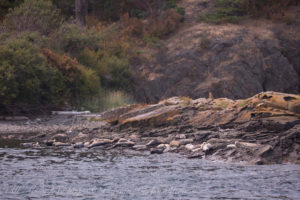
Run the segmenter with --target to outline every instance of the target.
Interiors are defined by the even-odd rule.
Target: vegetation
[[[47,1],[25,0],[25,2],[19,6],[15,8],[9,13],[5,16],[4,25],[8,31],[20,32],[29,31],[37,31],[43,34],[49,34],[50,31],[56,29],[60,26],[61,21],[62,21],[59,15],[59,12],[55,6],[51,2]]]
[[[175,0],[122,0],[118,1],[106,0],[88,0],[89,8],[86,18],[86,27],[79,26],[74,19],[74,0],[61,1],[57,0],[1,0],[0,6],[0,114],[10,114],[39,112],[43,109],[87,109],[98,111],[134,102],[130,96],[133,72],[131,68],[131,62],[141,48],[151,42],[155,43],[170,33],[176,30],[183,18],[184,9],[177,7]]]
[[[299,0],[216,0],[215,8],[216,6],[215,12],[204,15],[200,14],[197,21],[203,21],[216,24],[225,23],[223,22],[232,23],[237,23],[246,17],[259,17],[263,16],[269,19],[286,19],[284,13],[284,9],[290,5],[294,5],[300,2]]]

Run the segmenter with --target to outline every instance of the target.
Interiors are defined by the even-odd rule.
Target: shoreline
[[[296,95],[273,92],[265,92],[244,100],[232,100],[224,98],[218,99],[199,99],[193,100],[186,97],[175,97],[165,100],[153,105],[131,105],[98,114],[74,115],[56,115],[46,116],[32,120],[10,121],[0,120],[0,136],[2,140],[25,140],[23,146],[30,148],[37,144],[43,146],[72,146],[76,148],[101,149],[107,150],[116,149],[132,149],[138,151],[145,151],[155,154],[161,154],[167,152],[181,153],[189,158],[238,163],[243,162],[247,164],[300,164],[300,95]]]

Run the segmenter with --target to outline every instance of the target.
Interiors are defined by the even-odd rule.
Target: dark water
[[[117,152],[91,151],[67,149],[26,149],[0,148],[0,199],[73,199],[83,199],[88,200],[97,199],[120,199],[124,200],[157,199],[272,199],[300,199],[300,165],[246,166],[202,161],[197,159],[189,160],[177,154],[149,155],[133,152]]]

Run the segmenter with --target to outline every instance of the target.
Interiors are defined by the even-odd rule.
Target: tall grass
[[[79,109],[84,110],[89,110],[93,112],[100,112],[108,110],[127,105],[132,104],[136,103],[135,102],[134,98],[130,95],[129,94],[122,91],[104,91],[102,95],[100,97],[94,98],[89,101],[87,101],[84,103],[82,108]]]

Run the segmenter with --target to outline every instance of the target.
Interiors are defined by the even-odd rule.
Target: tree
[[[79,25],[84,26],[86,25],[86,19],[85,19],[88,13],[88,0],[75,0],[75,8],[76,20]]]

